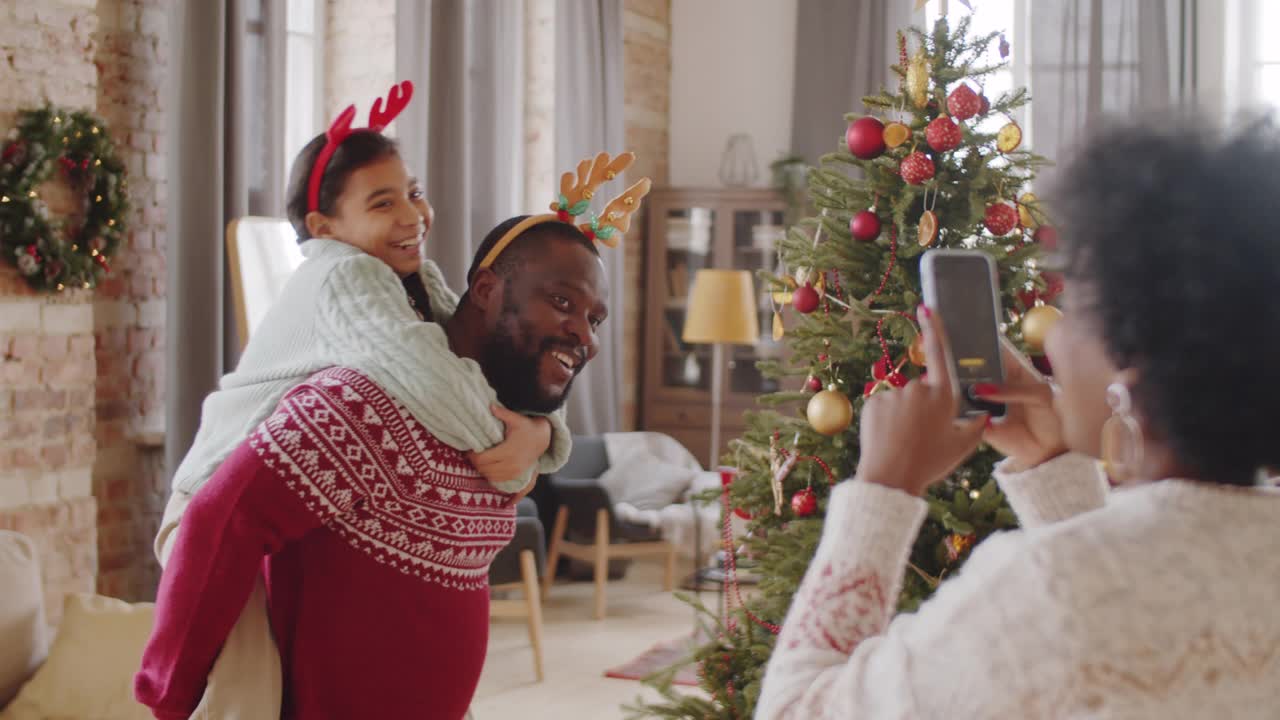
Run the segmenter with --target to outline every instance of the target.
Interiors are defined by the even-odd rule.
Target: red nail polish
[[[986,429],[992,428],[993,424],[993,420],[992,416],[988,415],[985,420],[984,424]]]
[[[999,392],[998,386],[990,383],[977,383],[972,386],[972,390],[976,395],[981,396],[993,395]]]
[[[931,312],[927,305],[921,304],[918,308],[918,313],[926,319],[931,317]]]

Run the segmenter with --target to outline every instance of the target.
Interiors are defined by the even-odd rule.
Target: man
[[[188,507],[160,588],[155,627],[136,680],[136,696],[160,718],[188,718],[199,703],[209,672],[261,572],[266,575],[269,617],[283,666],[283,717],[463,717],[474,691],[488,643],[488,562],[512,538],[515,509],[508,496],[489,485],[460,451],[439,441],[378,384],[356,370],[340,367],[322,371],[284,397],[277,410],[224,463]],[[593,242],[568,222],[542,222],[509,237],[523,217],[499,225],[482,244],[457,311],[444,325],[451,350],[476,362],[504,405],[518,412],[547,413],[562,405],[578,373],[597,352],[596,331],[607,315],[605,273]]]

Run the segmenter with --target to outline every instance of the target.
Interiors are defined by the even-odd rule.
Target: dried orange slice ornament
[[[795,279],[791,276],[784,276],[783,281],[787,288],[786,290],[780,291],[775,290],[770,293],[773,301],[781,305],[786,305],[792,302],[794,288],[798,287]]]
[[[998,131],[997,138],[997,147],[1000,152],[1005,153],[1009,153],[1015,151],[1020,145],[1022,141],[1022,133],[1020,128],[1016,122],[1009,122]]]
[[[922,215],[918,225],[918,242],[921,247],[928,247],[932,245],[938,236],[938,219],[934,212],[926,210]]]
[[[918,333],[913,340],[908,351],[908,356],[912,364],[921,367],[926,366],[926,358],[923,335]]]
[[[1018,200],[1018,210],[1020,225],[1030,230],[1034,230],[1040,226],[1037,218],[1039,214],[1038,199],[1033,193],[1028,192],[1022,195]]]
[[[900,146],[908,140],[911,136],[911,131],[907,126],[899,122],[890,122],[885,127],[883,133],[883,139],[886,146],[890,148],[895,148]]]

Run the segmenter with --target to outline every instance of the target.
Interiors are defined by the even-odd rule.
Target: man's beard
[[[513,411],[531,414],[547,414],[561,408],[578,374],[569,380],[561,394],[553,397],[544,391],[539,380],[541,362],[547,351],[559,349],[578,357],[577,348],[566,342],[551,337],[545,338],[534,351],[523,351],[517,347],[511,327],[519,322],[513,309],[504,308],[503,316],[495,330],[484,342],[479,360],[484,375],[496,392],[499,402]],[[524,337],[529,337],[529,328],[522,328]]]

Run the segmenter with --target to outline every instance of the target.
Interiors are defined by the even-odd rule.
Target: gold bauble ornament
[[[853,409],[849,398],[843,393],[839,391],[837,385],[831,384],[827,389],[817,393],[809,400],[806,411],[807,418],[813,428],[822,435],[831,436],[838,434],[848,428],[853,418]]]
[[[1022,335],[1029,348],[1036,352],[1043,351],[1046,338],[1050,330],[1062,317],[1062,312],[1056,307],[1049,305],[1039,305],[1028,310],[1024,315],[1021,322]]]
[[[906,87],[908,96],[913,104],[917,109],[924,109],[928,103],[929,77],[929,58],[921,48],[910,61],[906,77]]]

